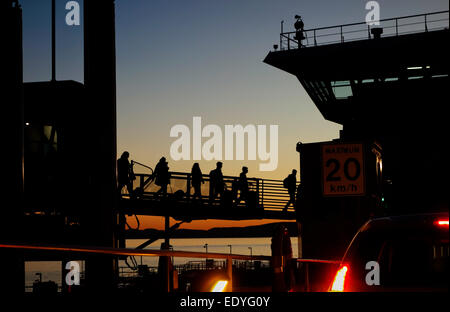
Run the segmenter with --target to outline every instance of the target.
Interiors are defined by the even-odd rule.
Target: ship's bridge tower
[[[449,68],[448,63],[449,11],[380,20],[380,26],[368,26],[365,22],[304,30],[304,40],[298,42],[296,32],[280,33],[280,46],[268,54],[264,62],[296,76],[325,119],[344,125],[339,138],[346,141],[377,141],[383,148],[383,170],[386,202],[391,212],[401,212],[429,210],[448,210],[446,198],[448,164],[446,159],[448,124],[445,110],[448,102]]]

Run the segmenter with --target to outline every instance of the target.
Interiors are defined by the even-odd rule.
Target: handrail
[[[153,168],[151,168],[151,167],[141,163],[134,160],[132,160],[131,163],[132,165],[137,164],[141,166],[151,170],[153,173]]]
[[[414,15],[391,18],[381,19],[380,18],[379,22],[391,21],[404,19],[418,17],[440,14],[447,13],[449,13],[449,9],[444,11],[439,11],[435,12],[418,14]],[[330,29],[340,27],[346,27],[360,25],[367,25],[367,23],[365,22],[360,22],[356,23],[353,23],[345,24],[330,26],[316,28],[310,29],[306,29],[303,31],[308,31]],[[295,31],[291,32],[285,32],[282,34],[295,34]]]
[[[123,248],[97,247],[75,246],[67,245],[63,246],[41,245],[36,245],[32,244],[28,245],[14,244],[8,244],[0,243],[0,248],[32,250],[80,253],[88,253],[109,255],[116,256],[164,256],[173,257],[196,258],[226,259],[251,260],[258,260],[267,261],[271,260],[271,256],[255,255],[242,255],[238,254],[202,252],[185,251],[163,250],[152,250],[148,249],[142,250]]]
[[[305,273],[305,281],[304,281],[306,289],[305,288],[306,292],[310,292],[311,290],[310,275],[309,265],[312,264],[332,264],[337,265],[342,263],[342,261],[336,260],[332,260],[312,259],[304,259],[300,258],[295,260],[299,263],[304,263],[305,265],[304,271]]]
[[[339,260],[331,260],[313,259],[306,259],[300,258],[296,260],[296,261],[300,263],[314,263],[331,264],[339,264],[342,262]]]
[[[271,256],[253,255],[227,254],[223,253],[212,253],[185,251],[163,250],[141,250],[122,248],[98,247],[76,246],[71,246],[67,245],[63,246],[41,245],[34,245],[8,244],[0,243],[0,248],[26,250],[64,252],[95,254],[118,256],[150,256],[167,257],[166,260],[170,257],[200,258],[211,259],[226,259],[226,266],[225,271],[227,276],[228,282],[227,290],[231,292],[233,289],[233,275],[232,268],[233,266],[232,259],[247,260],[254,260],[271,261]],[[166,278],[167,291],[170,292],[170,282],[169,265],[165,265],[164,275]]]
[[[373,39],[370,32],[371,26],[366,23],[368,22],[360,22],[356,23],[352,23],[330,26],[307,29],[302,30],[305,35],[306,45],[293,38],[297,31],[283,32],[280,33],[280,50],[287,50],[313,46],[323,45],[337,43],[341,43],[358,40],[369,39]],[[429,17],[441,14],[449,14],[448,10],[445,11],[440,11],[406,16],[382,19],[379,20],[380,26],[374,26],[377,27],[382,27],[384,30],[395,29],[392,33],[387,33],[383,34],[384,37],[395,36],[412,33],[427,32],[431,30],[449,28],[448,23],[444,25],[439,25],[439,27],[430,28],[429,25],[435,23],[446,21],[449,21],[448,15],[444,18],[430,19]],[[417,30],[408,30],[401,32],[398,29],[401,28],[422,24],[425,26]],[[419,22],[412,22],[404,24],[398,22],[408,19],[412,19],[422,17],[425,19]],[[364,33],[367,35],[359,37],[347,39],[344,35],[354,34],[357,33]],[[318,38],[329,37],[331,36],[337,37],[331,41],[323,42],[318,42]],[[344,31],[344,28],[354,27],[355,26],[364,26],[357,30]],[[313,39],[313,43],[309,42],[308,32]],[[331,30],[336,28],[336,32],[331,33],[325,31]],[[287,47],[282,44],[286,41]],[[388,25],[380,25],[383,23]],[[392,25],[388,22],[393,22]],[[321,34],[318,32],[325,32]]]
[[[243,260],[251,260],[272,261],[272,256],[255,255],[246,255],[222,253],[212,253],[185,251],[163,250],[141,250],[122,248],[76,246],[64,245],[66,246],[36,245],[32,244],[28,245],[14,244],[8,244],[0,243],[0,248],[10,249],[31,250],[45,251],[64,252],[95,254],[99,254],[115,256],[154,256],[177,257],[194,258],[217,259],[226,259],[226,268],[229,281],[232,282],[232,259]],[[299,263],[305,263],[305,283],[307,292],[311,291],[309,276],[309,263],[330,264],[341,264],[341,261],[335,260],[309,259],[294,259]]]
[[[257,208],[264,210],[279,210],[283,209],[289,200],[289,194],[287,189],[283,185],[283,181],[250,177],[246,179],[249,183],[249,189],[256,193],[256,197]],[[171,193],[175,193],[178,190],[182,190],[185,194],[183,198],[177,199],[181,201],[191,202],[191,196],[192,180],[191,173],[181,172],[169,172],[170,176],[170,184]],[[148,181],[154,178],[153,174],[135,173],[136,178],[134,188],[139,188],[141,191],[142,199],[151,199],[155,198],[159,187],[153,184],[149,186]],[[233,184],[239,180],[239,177],[233,176],[223,176],[225,188],[229,190],[234,191],[233,195],[235,200],[238,196],[238,190],[233,189]],[[202,187],[203,191],[202,200],[207,200],[209,197],[209,183],[210,179],[209,175],[203,174],[202,176],[205,183]],[[241,206],[247,204],[244,200],[238,205]],[[182,184],[178,183],[183,180]],[[217,202],[216,198],[213,202]],[[297,181],[297,186],[300,184]]]

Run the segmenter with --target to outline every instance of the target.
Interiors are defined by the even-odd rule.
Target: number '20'
[[[349,158],[344,162],[343,171],[346,179],[351,180],[349,181],[354,181],[358,179],[361,173],[361,166],[358,160],[354,158]],[[331,171],[329,173],[326,178],[326,181],[340,181],[342,177],[338,175],[339,169],[340,171],[341,164],[338,159],[333,158],[329,158],[326,163],[326,167],[328,168],[332,167]],[[351,164],[353,164],[355,169],[355,173],[351,174],[349,169]]]

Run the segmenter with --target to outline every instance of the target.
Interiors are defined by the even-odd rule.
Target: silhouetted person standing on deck
[[[296,33],[294,37],[294,39],[298,41],[298,42],[299,47],[302,47],[302,40],[306,39],[304,33],[304,23],[302,20],[301,16],[297,15],[294,17],[297,19],[295,23],[294,24],[294,28],[296,29]]]
[[[243,168],[242,166],[242,171],[239,177],[238,185],[240,193],[240,197],[237,199],[236,204],[237,206],[242,201],[240,200],[245,200],[247,205],[248,194],[249,192],[249,186],[247,178],[248,168],[244,166]]]
[[[170,185],[170,179],[168,163],[165,157],[162,157],[156,166],[155,169],[154,176],[155,174],[155,184],[161,187],[156,193],[157,194],[162,193],[164,197],[167,195],[167,187],[169,183]]]
[[[287,210],[291,203],[295,209],[295,203],[296,183],[296,177],[297,171],[294,169],[293,169],[291,174],[283,181],[283,185],[286,189],[287,188],[290,198],[283,211],[287,211]]]
[[[121,192],[124,186],[126,186],[129,193],[131,197],[133,194],[133,188],[132,181],[135,179],[132,167],[128,159],[130,154],[126,151],[124,151],[121,156],[118,160],[117,162],[118,182],[118,193],[120,197],[121,193]]]
[[[191,182],[194,189],[194,193],[192,199],[193,201],[197,198],[201,200],[201,184],[205,182],[202,176],[202,172],[200,168],[198,163],[194,163],[194,164],[191,171]]]
[[[219,193],[222,198],[224,190],[224,186],[223,175],[221,170],[223,165],[222,162],[217,162],[216,167],[217,168],[211,171],[210,172],[210,203],[212,203]]]

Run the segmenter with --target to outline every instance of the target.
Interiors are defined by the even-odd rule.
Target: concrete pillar
[[[20,227],[22,223],[24,182],[23,177],[23,140],[24,127],[23,112],[23,80],[22,57],[22,11],[17,1],[9,0],[0,2],[0,36],[2,40],[2,55],[0,59],[1,76],[0,89],[2,100],[2,112],[0,116],[0,130],[2,134],[2,150],[1,154],[2,172],[2,178],[5,183],[2,189],[3,194],[1,214],[0,241],[6,242],[21,241]],[[0,286],[0,294],[19,293],[24,292],[24,264],[23,257],[20,251],[8,250],[0,250],[0,265],[3,269]]]
[[[90,194],[88,203],[83,214],[89,243],[96,246],[116,247],[117,240],[114,235],[117,221],[116,170],[116,87],[115,42],[115,5],[114,0],[84,0],[84,79],[88,111],[86,111],[87,125],[90,129],[91,137],[86,139],[87,145],[87,156],[90,160],[89,188]],[[111,257],[103,256],[92,256],[86,261],[86,279],[88,286],[100,290],[106,290],[114,284],[114,278],[117,271],[117,261]]]

